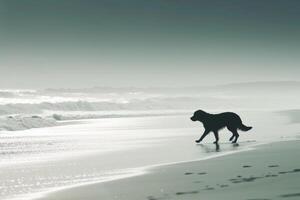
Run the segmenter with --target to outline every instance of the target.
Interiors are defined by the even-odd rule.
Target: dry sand
[[[197,161],[186,163],[176,164],[153,168],[147,174],[139,176],[107,182],[67,189],[51,193],[40,199],[47,200],[109,200],[113,199],[126,200],[143,200],[182,199],[227,200],[253,200],[300,199],[300,140],[296,141],[280,142],[270,144],[262,145],[253,150],[233,154],[207,160]]]

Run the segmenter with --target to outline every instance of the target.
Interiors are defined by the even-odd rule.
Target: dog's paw
[[[202,141],[198,140],[195,140],[196,143],[200,143]]]
[[[214,142],[212,143],[214,144],[218,144],[218,142],[216,141]]]

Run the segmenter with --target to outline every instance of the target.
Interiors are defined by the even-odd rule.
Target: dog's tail
[[[253,128],[251,127],[245,126],[244,124],[240,124],[242,125],[238,128],[243,131],[247,131]]]

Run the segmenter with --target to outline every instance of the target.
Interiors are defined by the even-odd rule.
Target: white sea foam
[[[1,117],[0,120],[0,130],[13,131],[29,129],[34,128],[47,127],[59,125],[55,119],[48,117],[44,118],[37,116],[10,116],[8,117]]]

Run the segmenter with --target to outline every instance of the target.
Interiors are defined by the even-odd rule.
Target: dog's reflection
[[[218,144],[210,145],[212,144],[199,144],[197,145],[203,148],[206,153],[216,152],[220,152],[223,150],[219,147],[221,146]],[[232,146],[234,148],[238,147],[240,145],[237,143],[229,145]]]
[[[217,142],[215,145],[215,149],[217,153],[218,152],[220,151],[220,146]]]
[[[201,144],[197,145],[203,148],[206,153],[216,152],[220,152],[221,151],[220,146],[219,144],[209,145]]]

